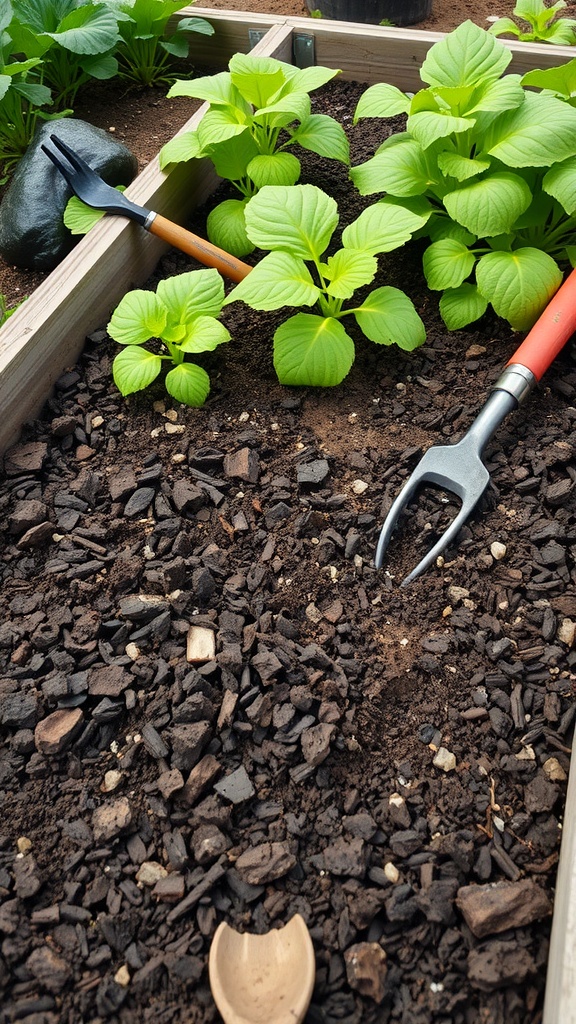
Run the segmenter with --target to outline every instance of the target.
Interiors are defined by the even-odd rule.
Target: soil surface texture
[[[483,502],[441,562],[404,590],[398,585],[455,513],[448,496],[429,491],[407,511],[380,572],[372,565],[376,541],[389,504],[427,447],[456,440],[472,421],[520,338],[490,314],[467,330],[447,334],[422,276],[419,244],[382,257],[376,285],[391,284],[408,291],[427,327],[427,344],[412,354],[373,345],[356,333],[356,362],[344,384],[331,390],[289,389],[276,382],[270,338],[286,313],[256,314],[237,303],[224,316],[234,340],[203,359],[213,385],[206,408],[193,411],[169,401],[161,388],[124,401],[110,382],[115,347],[103,329],[93,333],[78,364],[66,370],[40,416],[5,457],[0,486],[0,1024],[217,1024],[207,973],[209,945],[219,922],[260,934],[300,913],[310,929],[316,956],[316,984],[305,1024],[540,1024],[564,802],[576,708],[576,364],[568,346],[532,397],[501,427],[485,454],[492,481]],[[137,123],[93,94],[90,119],[128,139],[143,164],[190,114],[189,105],[168,115],[159,97],[139,96],[143,119]],[[314,97],[315,108],[338,117],[350,133],[354,164],[368,158],[377,144],[373,125],[352,126],[352,111],[364,86],[337,81]],[[302,152],[303,176],[337,198],[344,227],[368,202],[352,193],[345,168]],[[198,266],[181,254],[169,253],[148,284]],[[146,113],[163,110],[152,152],[142,148]],[[454,24],[426,24],[442,31],[477,13],[453,4]],[[303,13],[298,4],[265,4],[277,13]],[[209,206],[189,226],[202,235]]]

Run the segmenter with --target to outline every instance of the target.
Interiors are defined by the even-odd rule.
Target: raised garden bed
[[[566,477],[576,379],[567,351],[529,406],[502,430],[490,454],[495,490],[453,558],[404,593],[394,583],[414,561],[419,533],[441,522],[441,506],[425,503],[391,557],[391,576],[369,565],[384,507],[421,448],[466,426],[515,344],[509,332],[489,320],[480,329],[446,337],[423,286],[414,297],[430,328],[428,345],[412,357],[363,349],[347,386],[323,393],[283,390],[255,342],[258,318],[237,316],[237,342],[222,358],[212,400],[205,411],[177,411],[175,423],[138,401],[129,410],[108,390],[110,351],[90,342],[77,369],[72,368],[88,333],[103,324],[122,291],[146,280],[162,249],[133,225],[108,220],[80,245],[0,332],[4,448],[58,380],[56,394],[41,421],[25,433],[31,462],[7,460],[3,504],[8,530],[4,557],[6,727],[12,743],[2,784],[6,817],[18,822],[18,837],[7,827],[1,855],[16,877],[2,921],[9,1004],[55,1019],[214,1021],[204,969],[209,938],[221,916],[238,927],[265,928],[299,910],[310,921],[320,974],[310,1020],[536,1024],[541,1018],[549,919],[478,937],[468,930],[453,902],[468,883],[528,886],[525,903],[538,891],[552,896],[573,709],[573,662],[562,623],[573,618],[574,498],[554,504],[554,483]],[[419,64],[434,34],[222,15],[218,34],[221,64],[267,28],[259,51],[291,60],[295,33],[318,63],[345,68],[345,80],[384,81],[414,89]],[[573,1020],[574,814],[566,821],[545,1024]],[[211,723],[204,741],[223,778],[237,771],[235,800],[206,791],[172,789],[168,769],[187,771],[178,754],[179,731],[198,720]],[[165,179],[153,164],[130,189],[134,200],[180,219],[209,196],[217,184],[204,167],[191,188],[188,167]],[[76,698],[85,720],[70,749],[57,761],[26,748],[30,723]],[[345,951],[358,942],[377,942],[388,956],[380,1003],[345,981]],[[46,537],[47,550],[19,547],[18,501],[45,501],[61,541]],[[185,637],[191,621],[216,631],[217,656],[197,673],[185,660]],[[239,856],[277,842],[288,870],[270,881],[259,863],[243,871]],[[571,52],[516,45],[517,67],[560,63]],[[318,726],[333,742],[330,756],[317,764],[300,733]],[[169,865],[170,873],[157,890],[133,882],[144,861]],[[385,269],[401,281],[418,279],[417,257],[394,254]],[[152,626],[131,601],[143,592],[159,599]],[[130,819],[106,832],[105,810],[119,798]],[[126,499],[149,486],[154,502],[127,514]],[[431,744],[455,754],[455,770],[434,766]],[[123,773],[119,791],[100,792],[107,769]],[[31,853],[14,862],[14,839],[30,839]],[[495,539],[507,548],[502,561],[489,554]],[[555,757],[559,766],[552,781],[542,766]],[[239,475],[240,450],[255,469]],[[201,493],[181,499],[190,478]],[[181,257],[169,256],[168,273],[179,269]],[[74,420],[67,436],[54,421]],[[225,843],[214,857],[209,843]]]

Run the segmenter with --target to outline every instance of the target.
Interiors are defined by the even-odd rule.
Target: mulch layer
[[[357,360],[346,382],[338,388],[317,391],[279,386],[272,369],[270,335],[282,316],[229,307],[225,316],[234,340],[206,358],[214,389],[202,411],[175,406],[159,391],[124,401],[110,383],[114,346],[103,329],[88,339],[81,361],[62,375],[42,414],[5,458],[0,490],[0,720],[4,745],[0,768],[0,1022],[206,1024],[218,1020],[207,980],[210,939],[222,919],[239,930],[263,932],[301,913],[312,932],[318,974],[307,1024],[539,1024],[575,706],[576,365],[567,347],[532,397],[500,428],[485,457],[493,478],[485,501],[439,564],[404,590],[398,585],[453,513],[445,496],[428,491],[407,514],[382,571],[372,566],[376,540],[389,503],[427,446],[456,439],[472,421],[520,338],[490,315],[468,330],[447,334],[423,281],[417,242],[382,259],[378,281],[406,288],[428,327],[427,344],[412,354],[368,344],[357,333]],[[361,87],[340,82],[319,102],[349,126],[356,164],[376,146],[374,124],[351,127],[351,111]],[[343,167],[306,155],[303,175],[339,198],[343,225],[367,203],[352,194]],[[171,252],[161,263],[161,275],[189,269],[192,261]],[[206,210],[192,226],[202,233]]]

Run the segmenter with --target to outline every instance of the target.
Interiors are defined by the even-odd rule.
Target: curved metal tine
[[[54,146],[65,156],[76,172],[85,174],[90,178],[94,178],[101,180],[94,170],[72,149],[56,134],[51,134],[50,139]]]
[[[461,508],[454,519],[439,539],[426,554],[413,570],[405,578],[399,585],[404,588],[431,565],[435,562],[438,556],[448,547],[451,542],[457,535],[478,502],[481,496],[481,494],[468,501],[463,501]]]
[[[376,568],[382,568],[384,554],[390,541],[398,519],[404,509],[423,481],[422,475],[417,467],[410,476],[392,504],[382,527],[376,550],[375,563]]]

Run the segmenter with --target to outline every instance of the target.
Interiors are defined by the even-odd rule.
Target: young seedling
[[[162,148],[160,155],[161,168],[173,163],[204,157],[211,159],[219,176],[231,182],[243,198],[226,200],[214,209],[208,217],[207,230],[212,242],[239,257],[253,251],[254,245],[246,231],[244,213],[247,202],[265,185],[293,185],[300,177],[300,160],[288,149],[296,144],[319,155],[349,163],[349,149],[347,137],[341,125],[330,116],[311,113],[310,93],[337,75],[338,71],[321,67],[298,68],[269,57],[258,57],[237,53],[229,63],[229,71],[190,81],[178,81],[169,91],[168,96],[186,95],[207,101],[210,107],[195,130],[178,136]]]
[[[224,283],[216,269],[205,269],[183,274],[161,281],[156,291],[134,290],[125,295],[114,312],[107,329],[110,337],[124,347],[113,361],[113,378],[120,392],[125,396],[144,389],[157,379],[165,363],[172,365],[165,377],[165,389],[177,401],[192,407],[202,407],[210,391],[210,378],[202,367],[186,360],[186,356],[214,350],[217,346],[230,340],[230,334],[218,319],[224,300]],[[152,341],[152,348],[145,347]]]
[[[520,22],[524,23],[525,28],[509,17],[503,17],[496,20],[489,29],[490,33],[496,36],[511,35],[515,36],[518,40],[528,42],[545,42],[558,45],[574,45],[576,38],[575,32],[576,24],[576,19],[559,16],[559,12],[567,7],[565,0],[560,0],[548,7],[543,0],[519,0],[513,10],[513,14]]]
[[[352,169],[351,178],[364,196],[381,192],[412,209],[416,201],[429,211],[425,232],[433,242],[424,253],[424,269],[429,287],[442,292],[440,311],[448,329],[460,328],[480,318],[489,304],[517,330],[530,329],[561,283],[563,270],[576,255],[576,207],[573,184],[576,165],[576,110],[561,93],[574,85],[574,62],[553,71],[551,80],[559,85],[555,96],[544,79],[533,79],[548,72],[532,72],[524,77],[505,73],[513,54],[491,34],[467,21],[431,48],[421,68],[421,79],[429,85],[410,97],[387,83],[370,87],[360,99],[355,118],[407,115],[406,130],[387,139],[369,161]],[[525,87],[538,84],[545,90],[539,94]]]
[[[325,255],[339,220],[337,205],[334,199],[312,184],[291,186],[266,186],[246,205],[246,230],[252,242],[268,253],[226,299],[224,306],[239,299],[256,310],[274,310],[283,307],[311,307],[311,312],[298,312],[283,323],[275,332],[273,345],[275,370],[281,383],[291,385],[333,386],[339,384],[348,374],[355,357],[354,343],[342,324],[344,317],[353,317],[367,338],[381,345],[396,344],[409,352],[425,341],[425,330],[412,302],[400,289],[388,286],[376,288],[358,301],[352,301],[356,291],[371,283],[377,271],[376,254],[394,250],[406,242],[425,222],[428,217],[391,203],[381,203],[365,211],[342,232],[342,247],[329,256]]]

